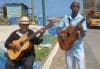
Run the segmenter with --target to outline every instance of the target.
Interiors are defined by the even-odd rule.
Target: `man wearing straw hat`
[[[30,21],[28,17],[26,16],[24,16],[20,18],[18,25],[19,25],[19,29],[18,29],[11,33],[9,37],[7,39],[5,43],[5,47],[6,47],[8,51],[7,52],[6,58],[7,56],[7,62],[5,67],[7,68],[5,69],[18,69],[20,65],[23,69],[33,69],[33,66],[32,68],[34,61],[35,57],[34,44],[40,44],[42,41],[41,37],[43,33],[43,30],[41,30],[40,35],[31,37],[29,37],[35,34],[35,32],[33,30],[29,29],[29,25]],[[20,53],[18,52],[22,49],[20,48],[26,48],[24,47],[29,47],[26,49],[21,51],[21,53],[19,55],[15,53]],[[15,54],[10,53],[12,52]],[[17,57],[14,56],[18,55],[17,56]]]

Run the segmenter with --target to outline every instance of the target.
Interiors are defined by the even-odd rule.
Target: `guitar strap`
[[[71,21],[69,17],[68,16],[68,21],[69,25],[71,25]],[[66,23],[63,19],[64,27],[66,27],[66,26],[65,22]]]
[[[71,21],[69,17],[68,18],[69,23],[68,21],[69,25],[71,25]]]

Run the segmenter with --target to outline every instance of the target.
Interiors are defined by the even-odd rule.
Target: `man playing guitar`
[[[58,29],[57,33],[58,31],[58,39],[59,45],[65,45],[65,46],[62,47],[62,46],[59,47],[65,51],[65,59],[67,67],[66,69],[76,69],[76,62],[78,65],[78,69],[85,69],[85,65],[84,60],[85,62],[84,58],[85,54],[84,56],[84,46],[83,37],[85,36],[85,32],[87,31],[86,21],[85,21],[83,16],[79,13],[80,5],[77,1],[73,1],[70,7],[71,11],[72,9],[72,14],[69,16],[65,15],[63,19],[59,24],[60,25],[57,25],[59,29]],[[70,43],[71,47],[67,49],[66,47],[66,44],[70,41],[68,40],[72,40],[75,39],[75,40],[71,45]],[[70,38],[71,35],[75,36],[74,35],[74,33],[78,34],[77,39],[73,38]],[[80,23],[82,24],[77,24]]]
[[[33,69],[33,66],[32,68],[34,61],[35,57],[34,44],[40,44],[42,41],[41,37],[42,37],[44,30],[41,29],[40,34],[41,35],[30,37],[32,38],[29,38],[30,36],[35,34],[35,32],[33,30],[29,29],[29,25],[30,21],[28,17],[26,16],[24,16],[20,18],[18,25],[19,25],[19,29],[18,29],[11,33],[9,37],[7,39],[5,43],[5,47],[7,48],[7,59],[8,59],[5,67],[7,68],[5,69],[19,69],[17,68],[21,65],[23,68],[24,69]]]

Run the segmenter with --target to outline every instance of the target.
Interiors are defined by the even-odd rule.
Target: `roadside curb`
[[[44,64],[42,68],[43,69],[49,69],[53,59],[57,52],[59,48],[58,41],[55,45],[48,58]]]

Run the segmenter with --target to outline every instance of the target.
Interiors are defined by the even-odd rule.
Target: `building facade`
[[[0,7],[0,19],[6,18],[7,16],[7,12],[6,7]]]
[[[27,16],[28,14],[28,7],[22,3],[17,3],[19,4],[15,3],[6,3],[5,6],[7,9],[7,16],[8,18],[15,17]]]

